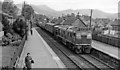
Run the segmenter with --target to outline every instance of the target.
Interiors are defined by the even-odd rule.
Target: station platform
[[[93,40],[92,41],[92,47],[107,54],[119,60],[120,60],[120,48],[115,47],[107,44],[103,43]]]
[[[30,35],[28,35],[28,39],[25,44],[23,50],[23,51],[20,58],[19,57],[19,61],[17,63],[17,68],[23,68],[25,66],[24,61],[25,57],[29,51],[30,55],[31,53],[31,56],[35,63],[33,65],[32,63],[32,68],[66,68],[64,64],[63,63],[59,58],[48,45],[44,40],[38,33],[35,28],[31,29],[33,30],[33,35],[28,34]]]

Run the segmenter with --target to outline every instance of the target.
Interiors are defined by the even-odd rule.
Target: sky
[[[23,1],[27,1],[25,2],[29,4],[42,5],[46,5],[55,10],[59,11],[69,9],[75,9],[73,10],[80,9],[98,9],[105,12],[110,13],[117,13],[118,11],[118,3],[120,0],[13,0],[15,4],[16,3],[23,3]],[[3,1],[5,0],[0,0]]]

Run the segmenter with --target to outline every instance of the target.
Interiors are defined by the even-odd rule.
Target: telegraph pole
[[[91,8],[90,19],[90,28],[92,24],[91,25],[92,15],[93,10]]]

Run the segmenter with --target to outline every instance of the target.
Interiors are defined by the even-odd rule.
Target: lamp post
[[[93,10],[91,8],[90,19],[90,28],[92,24],[91,25],[92,15]]]

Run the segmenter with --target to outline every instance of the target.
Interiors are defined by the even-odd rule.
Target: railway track
[[[80,70],[78,66],[74,63],[72,63],[74,62],[70,60],[68,56],[67,59],[65,54],[64,54],[58,49],[54,46],[53,42],[55,43],[57,41],[52,41],[49,39],[53,39],[52,38],[47,36],[47,34],[46,34],[41,30],[37,30],[41,35],[44,39],[49,45],[52,49],[53,51],[54,49],[54,51],[63,62],[67,68],[71,69],[75,68],[73,69]]]
[[[75,68],[79,70],[79,69],[84,70],[114,70],[114,69],[105,64],[101,62],[97,59],[93,58],[92,56],[87,54],[83,54],[77,55],[71,51],[67,49],[68,48],[63,46],[65,45],[62,45],[55,40],[49,35],[44,31],[40,29],[37,29],[37,30],[40,34],[46,41],[55,52],[55,49],[58,56],[58,51],[62,53],[59,53],[60,55],[63,54],[62,56],[66,57],[65,56],[69,59],[67,59],[70,63],[71,64],[72,64],[72,65],[69,65],[63,60],[63,64],[64,63],[69,66],[66,67],[68,68],[72,66],[73,65],[74,65],[73,69],[74,68]]]
[[[94,56],[90,55],[79,55],[79,57],[83,58],[83,59],[93,66],[99,70],[116,70],[114,68],[110,67],[111,66],[104,64],[106,63],[101,62],[101,60],[95,58]]]

